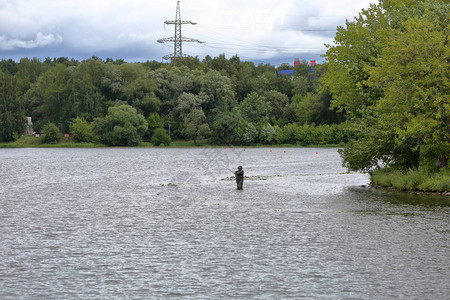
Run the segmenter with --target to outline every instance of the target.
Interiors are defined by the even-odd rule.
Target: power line
[[[210,27],[215,27],[221,29],[239,30],[258,31],[264,31],[269,29],[262,27],[246,27],[232,26],[228,26],[209,24],[200,24],[196,26],[203,28],[204,27],[212,28]],[[306,32],[335,32],[337,31],[336,27],[335,29],[324,28],[326,29],[297,29],[285,27],[281,27],[279,28],[270,28],[270,31],[285,31]]]
[[[219,49],[240,50],[244,50],[250,52],[265,52],[272,51],[284,53],[295,52],[315,51],[323,53],[327,50],[324,48],[301,48],[289,46],[287,47],[262,45],[262,44],[250,42],[233,37],[228,36],[215,31],[204,28],[206,30],[211,32],[214,36],[214,37],[203,35],[202,34],[203,38],[210,41],[205,43],[205,46],[209,48]],[[237,42],[224,41],[218,38],[223,37],[229,40],[233,40]]]
[[[323,15],[319,14],[302,14],[292,13],[288,13],[283,15],[284,17],[307,18],[345,18],[354,17],[354,13],[334,14]],[[214,6],[208,6],[209,2],[205,2],[200,5],[193,3],[189,3],[189,7],[192,8],[196,8],[204,10],[204,11],[210,9],[215,9]],[[274,15],[270,13],[261,12],[257,11],[252,13],[254,14],[252,15],[259,17],[271,17]]]
[[[235,52],[252,52],[267,55],[306,52],[314,52],[318,55],[322,54],[327,50],[323,48],[299,48],[295,47],[269,46],[251,42],[227,35],[223,33],[212,30],[210,28],[223,29],[256,30],[268,30],[262,27],[257,28],[237,26],[226,26],[218,24],[206,24],[198,25],[194,22],[181,20],[179,0],[177,2],[176,17],[174,21],[165,21],[164,24],[171,25],[175,25],[175,33],[174,37],[165,38],[157,40],[159,43],[174,42],[174,53],[163,57],[165,59],[172,59],[174,65],[179,58],[189,56],[182,53],[182,42],[195,42],[204,44],[204,48],[220,50],[223,54],[229,51],[234,51],[232,55],[239,54]],[[181,36],[181,25],[196,25],[202,30],[207,31],[213,36],[206,34],[200,34],[201,37],[211,42],[205,43],[196,39],[186,38]],[[308,32],[335,32],[337,29],[303,29],[281,28],[270,28],[270,31],[293,31],[297,32],[301,31]],[[188,34],[194,32],[187,30]],[[196,31],[194,35],[200,35]]]

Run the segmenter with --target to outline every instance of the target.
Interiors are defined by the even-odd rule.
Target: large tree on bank
[[[345,111],[349,119],[360,125],[363,135],[361,140],[349,143],[341,153],[348,168],[354,170],[367,170],[382,163],[400,168],[447,166],[449,157],[450,137],[448,125],[450,121],[449,86],[449,69],[450,55],[448,41],[450,4],[437,0],[404,0],[400,1],[382,1],[377,5],[373,5],[367,10],[363,10],[355,21],[347,23],[347,27],[339,28],[333,45],[328,46],[326,56],[329,62],[327,70],[322,82],[329,88],[334,98],[332,106]]]

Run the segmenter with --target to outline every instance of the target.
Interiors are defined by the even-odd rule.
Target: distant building
[[[276,72],[277,76],[278,76],[289,77],[287,76],[293,77],[295,71],[293,70],[281,70]],[[309,67],[310,73],[314,73],[313,66],[314,68],[316,64],[316,60],[310,60]],[[293,68],[294,68],[302,64],[299,58],[295,58]],[[287,67],[292,68],[292,66],[288,63],[283,63],[279,66],[285,68]],[[303,64],[306,68],[308,66],[308,62],[305,60],[303,60]]]
[[[292,70],[279,70],[281,71],[277,71],[277,76],[281,76],[285,77],[290,76],[292,77],[294,75],[294,71]]]
[[[31,118],[32,117],[27,117],[27,119],[25,135],[30,136],[34,135],[33,134],[33,124]]]

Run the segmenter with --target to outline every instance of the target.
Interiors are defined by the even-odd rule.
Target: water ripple
[[[368,181],[367,174],[345,173],[335,149],[290,149],[286,152],[274,150],[271,155],[266,148],[241,150],[206,149],[0,149],[0,299],[7,299],[220,299],[284,299],[288,298],[327,299],[448,299],[449,205],[440,198],[375,191],[358,187]],[[249,180],[244,183],[244,191],[236,191],[234,181],[223,181],[238,165],[243,165],[246,175],[267,180]]]

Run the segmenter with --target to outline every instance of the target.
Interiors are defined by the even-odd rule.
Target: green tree
[[[373,105],[380,96],[380,89],[368,87],[364,82],[368,77],[366,67],[374,65],[375,58],[379,56],[381,51],[380,47],[377,43],[381,42],[381,38],[378,34],[379,30],[388,27],[389,23],[388,13],[385,8],[385,1],[380,1],[379,5],[371,5],[369,9],[363,10],[355,20],[346,22],[346,27],[339,26],[335,37],[333,45],[327,45],[328,49],[325,55],[328,61],[326,71],[321,79],[324,88],[328,88],[333,96],[332,106],[337,108],[346,112],[350,118],[360,118],[369,111],[367,108]]]
[[[160,68],[149,72],[149,76],[155,83],[157,88],[155,91],[156,96],[161,100],[161,113],[168,115],[171,115],[174,109],[177,105],[177,101],[179,96],[184,93],[189,93],[196,94],[197,92],[196,76],[187,67],[181,66],[183,67]]]
[[[171,142],[171,139],[163,128],[160,128],[156,129],[153,135],[151,140],[152,142],[155,146],[159,146],[162,144],[166,145],[164,146],[169,146]]]
[[[202,109],[202,105],[208,101],[208,96],[202,92],[200,94],[196,95],[189,93],[184,93],[179,96],[177,102],[177,106],[175,110],[180,116],[183,120],[189,114],[191,110],[196,109]]]
[[[211,139],[213,143],[230,145],[236,141],[236,132],[240,118],[239,114],[235,109],[231,112],[226,110],[224,111],[220,111],[217,115],[213,123],[212,130],[213,130],[212,139]]]
[[[220,54],[219,56],[212,59],[208,61],[208,67],[213,70],[216,71],[221,71],[222,74],[226,75],[230,78],[237,73],[236,64],[232,64],[234,59],[238,64],[240,59],[236,56],[229,60],[226,59],[225,54]]]
[[[198,57],[182,57],[177,61],[177,65],[180,66],[184,66],[190,69],[191,70],[200,68],[201,63]]]
[[[101,90],[103,74],[104,64],[101,60],[94,59],[83,61],[79,66],[70,68],[70,78],[68,81],[67,87],[71,89],[68,98],[70,99],[70,103],[67,108],[66,118],[72,118],[79,116],[91,121],[96,117],[103,116],[106,112],[107,106],[107,102]]]
[[[120,105],[118,106],[109,108],[108,113],[104,119],[103,126],[103,131],[102,142],[108,145],[119,146],[134,146],[140,143],[148,128],[148,124],[143,116],[137,113],[136,109],[128,105]]]
[[[153,112],[155,113],[151,113],[147,119],[148,125],[148,129],[147,134],[150,138],[152,136],[156,129],[161,128],[163,128],[164,124],[164,122],[163,120],[157,112]]]
[[[308,92],[312,92],[311,85],[309,78],[306,76],[296,76],[293,81],[293,90],[294,94],[298,94],[302,96],[305,96]]]
[[[43,135],[44,135],[42,139],[42,143],[47,144],[56,144],[60,141],[61,137],[61,135],[60,131],[56,125],[52,123],[47,123],[43,128],[43,132],[42,130]]]
[[[256,124],[261,122],[264,123],[268,121],[269,106],[264,97],[256,93],[252,93],[243,100],[239,106],[239,109],[243,118],[248,121],[252,122]]]
[[[70,127],[70,130],[72,134],[73,139],[77,142],[96,142],[97,140],[97,136],[95,136],[94,131],[93,124],[87,122],[86,119],[85,119],[78,117],[74,119]]]
[[[259,135],[258,131],[254,125],[250,122],[251,123],[248,123],[245,129],[242,139],[244,144],[247,145],[257,142]]]
[[[66,66],[58,64],[55,66],[50,68],[38,78],[37,82],[31,85],[31,86],[24,96],[25,102],[28,108],[34,123],[34,128],[39,131],[46,124],[50,122],[65,127],[74,116],[69,116],[73,113],[68,113],[71,109],[71,105],[69,101],[70,93],[70,89],[68,85],[69,78],[69,72]]]
[[[0,62],[0,71],[8,75],[13,76],[18,72],[18,65],[14,60],[10,59],[6,60],[7,59],[2,59]]]
[[[31,60],[27,58],[22,58],[17,66],[17,70],[16,77],[18,81],[19,92],[21,95],[25,94],[32,84],[36,82],[41,74],[48,70],[48,66],[42,64],[36,57]]]
[[[9,142],[14,140],[24,132],[26,121],[24,108],[20,98],[17,97],[16,88],[16,81],[15,77],[6,74],[0,71],[0,141],[5,142]]]
[[[403,23],[405,30],[401,32],[390,28],[389,33],[391,37],[382,51],[383,55],[377,58],[375,66],[368,69],[370,76],[368,85],[383,89],[384,94],[374,109],[377,122],[382,130],[391,131],[395,139],[395,147],[402,147],[407,146],[420,160],[434,163],[439,160],[442,165],[447,166],[447,159],[450,153],[450,132],[449,128],[450,120],[450,65],[450,49],[448,45],[448,33],[450,29],[449,24],[443,32],[436,25],[424,18],[414,17]],[[405,167],[417,167],[421,161],[415,160]]]
[[[120,68],[119,68],[112,62],[107,62],[103,67],[103,72],[100,83],[100,88],[102,92],[106,99],[111,100],[121,99],[121,95],[123,80],[123,73]]]
[[[343,113],[339,113],[334,109],[330,108],[331,96],[325,91],[321,93],[308,93],[304,96],[296,95],[293,98],[293,102],[296,102],[295,112],[299,123],[313,123],[318,125],[325,124],[332,124],[341,123],[344,119]]]
[[[274,140],[274,137],[276,132],[276,128],[267,123],[261,128],[260,137],[259,137],[261,142],[267,144],[272,144]]]
[[[155,93],[157,89],[156,83],[150,78],[145,69],[141,64],[123,64],[119,66],[123,76],[122,92],[125,100],[145,116],[147,116],[152,112],[158,112],[160,108],[161,102],[157,97]]]
[[[285,125],[290,123],[294,123],[298,121],[298,118],[296,112],[298,104],[297,102],[291,102],[284,107],[283,112],[282,125]]]
[[[363,132],[362,140],[350,142],[341,152],[346,166],[354,170],[366,170],[378,165],[381,160],[386,165],[401,168],[416,168],[423,164],[431,166],[437,161],[444,166],[448,164],[449,85],[448,80],[449,61],[448,42],[450,4],[440,0],[413,1],[409,0],[395,1],[386,0],[363,11],[354,22],[347,22],[346,28],[339,28],[335,40],[335,46],[329,46],[326,56],[329,62],[322,81],[325,87],[330,89],[333,96],[332,106],[345,111],[350,119],[358,124]]]
[[[264,98],[267,102],[269,105],[269,117],[270,115],[272,121],[276,120],[282,117],[283,115],[283,110],[289,102],[289,98],[284,94],[281,93],[277,91],[272,90],[264,93]]]
[[[232,77],[232,81],[237,99],[240,103],[245,97],[245,96],[252,92],[252,79],[254,75],[255,69],[255,65],[251,62],[239,62],[237,66],[237,74]],[[239,58],[236,59],[239,60]]]
[[[319,104],[318,99],[318,95],[316,94],[309,93],[304,96],[305,97],[300,97],[296,109],[295,113],[296,112],[299,123],[303,124],[306,123],[313,123],[318,117],[318,110],[319,110],[318,106]]]
[[[198,138],[204,137],[208,137],[210,132],[209,124],[204,123],[206,119],[205,115],[202,109],[192,109],[186,117],[185,120],[185,131],[188,136],[193,139],[195,145]]]
[[[278,80],[275,73],[276,71],[274,67],[269,68],[272,69],[260,74],[258,74],[251,79],[251,83],[252,89],[253,91],[259,93],[257,94],[262,94],[267,91],[274,90],[281,92],[277,87],[277,80]],[[257,69],[257,70],[262,67],[260,65]]]
[[[202,106],[207,114],[212,114],[214,108],[216,113],[219,110],[230,110],[236,106],[237,102],[234,97],[235,96],[233,90],[231,81],[228,77],[221,74],[217,71],[210,71],[200,77],[200,91],[204,93],[207,97],[207,102]]]

